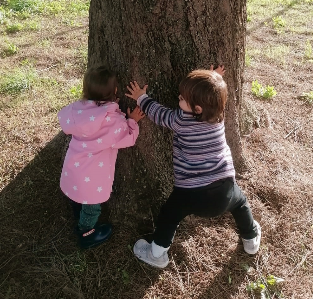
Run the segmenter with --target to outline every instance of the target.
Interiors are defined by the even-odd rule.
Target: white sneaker
[[[133,251],[137,258],[146,263],[152,266],[159,268],[164,268],[168,265],[169,261],[168,255],[166,251],[163,253],[161,257],[157,258],[153,256],[152,251],[152,245],[145,240],[143,239],[139,239],[135,244],[133,248]]]
[[[257,235],[255,238],[251,239],[244,239],[242,238],[244,249],[246,253],[251,254],[256,254],[259,249],[261,238],[261,228],[258,222],[254,220],[254,222],[257,227]]]

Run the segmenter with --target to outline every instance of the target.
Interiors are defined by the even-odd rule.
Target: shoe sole
[[[160,265],[161,264],[156,264],[150,263],[152,262],[144,259],[140,256],[136,254],[135,255],[139,260],[156,268],[158,268],[162,269],[166,267],[169,263],[169,261],[164,264]]]
[[[105,240],[100,241],[96,243],[94,243],[88,246],[81,246],[81,245],[79,246],[83,249],[89,249],[94,248],[102,244],[103,243],[107,242],[110,238],[112,234],[112,230],[111,232]]]

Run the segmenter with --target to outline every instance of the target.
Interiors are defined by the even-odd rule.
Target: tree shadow
[[[230,213],[226,213],[221,216],[207,219],[194,216],[188,216],[182,221],[169,251],[169,255],[171,262],[169,266],[170,275],[174,276],[173,280],[181,281],[185,289],[182,293],[182,298],[213,299],[227,299],[234,298],[238,292],[246,278],[249,269],[255,262],[255,256],[251,256],[244,252],[240,237],[237,241],[229,235],[229,231],[225,231],[224,226],[237,230],[234,219]],[[153,240],[152,228],[153,224],[153,220],[142,219],[142,226],[137,228],[141,233],[143,238],[150,242]],[[209,243],[213,240],[200,235],[199,227],[209,228],[211,232],[216,230],[213,243]],[[192,293],[188,288],[198,287],[199,282],[203,287],[201,292]],[[207,259],[202,263],[200,257],[205,254],[212,255],[211,258]],[[207,266],[207,260],[210,260],[211,265]],[[155,219],[158,213],[153,213]],[[212,272],[208,276],[206,271]],[[196,240],[193,241],[187,240],[191,238]],[[196,248],[190,249],[194,244]],[[222,233],[218,232],[221,228]]]
[[[207,287],[203,289],[201,293],[194,296],[190,296],[190,298],[205,299],[226,299],[235,298],[237,292],[239,288],[242,284],[246,278],[247,273],[248,265],[253,263],[254,258],[250,256],[243,252],[242,246],[238,243],[235,249],[231,252],[230,259],[226,262],[219,262],[224,264],[217,273],[211,273],[215,277],[209,281]],[[190,264],[186,261],[188,260],[188,255],[185,250],[180,244],[175,245],[175,259],[183,260],[184,261],[179,263],[187,265],[185,266],[190,268]]]
[[[218,298],[229,299],[234,297],[238,291],[238,289],[246,278],[248,265],[253,263],[254,258],[243,252],[242,246],[238,244],[234,251],[232,251],[231,256],[227,264],[225,264],[218,274],[214,277],[213,281],[211,281],[209,286],[205,289],[201,295],[197,297],[198,299],[213,298],[211,299]]]
[[[59,189],[59,180],[63,162],[64,148],[66,144],[65,136],[61,131],[37,155],[0,193],[0,217],[1,221],[0,232],[1,237],[0,248],[0,298],[119,298],[141,298],[159,275],[159,271],[145,266],[135,258],[132,252],[132,246],[138,238],[136,217],[119,218],[112,214],[108,203],[103,204],[102,221],[109,221],[113,223],[114,233],[108,242],[94,249],[83,251],[77,245],[77,240],[73,230],[76,224],[69,202]]]

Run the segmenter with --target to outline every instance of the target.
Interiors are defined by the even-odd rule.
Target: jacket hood
[[[120,111],[117,103],[113,102],[109,102],[102,106],[97,106],[94,101],[90,101],[80,100],[69,105],[61,109],[61,110],[58,114],[59,121],[62,129],[64,133],[74,135],[78,137],[86,137],[91,136],[100,130],[102,122],[103,122],[109,112]]]

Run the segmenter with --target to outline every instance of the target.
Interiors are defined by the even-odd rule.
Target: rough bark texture
[[[246,0],[157,0],[137,0],[132,1],[118,0],[92,0],[90,8],[89,66],[97,64],[107,64],[118,73],[120,86],[121,108],[134,104],[123,96],[130,80],[137,80],[141,85],[145,83],[149,84],[148,93],[161,103],[174,108],[178,106],[178,84],[187,73],[196,68],[208,68],[212,64],[224,64],[227,69],[225,80],[228,85],[229,94],[226,115],[226,133],[228,144],[230,145],[237,170],[242,170],[244,162],[241,146],[238,116],[240,107],[243,67],[244,69]],[[123,205],[135,197],[139,199],[126,206],[134,208],[137,212],[141,209],[146,210],[152,200],[166,197],[169,193],[173,182],[171,132],[155,125],[146,118],[140,125],[140,136],[135,147],[120,151],[116,171],[114,194],[118,196]],[[147,205],[142,203],[148,200]],[[141,205],[136,207],[135,202]]]

